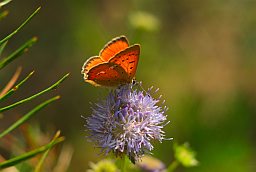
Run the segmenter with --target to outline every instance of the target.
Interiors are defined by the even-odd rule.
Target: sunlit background
[[[86,1],[82,0],[70,1],[43,1],[23,0],[13,2],[3,8],[9,10],[9,14],[0,24],[0,33],[1,39],[20,25],[38,6],[42,6],[40,13],[10,41],[4,55],[8,53],[33,36],[37,36],[39,40],[27,53],[12,63],[0,73],[0,90],[13,74],[18,66],[23,67],[21,78],[25,77],[30,71],[35,70],[35,74],[25,86],[11,99],[5,103],[8,104],[37,92],[47,87],[68,72],[71,76],[55,91],[49,95],[61,94],[61,99],[40,112],[31,120],[30,124],[39,124],[42,132],[52,134],[59,128],[67,140],[63,143],[72,147],[74,151],[70,166],[68,171],[86,171],[89,161],[97,162],[104,157],[98,155],[100,149],[95,149],[93,143],[87,142],[83,116],[87,116],[91,114],[90,103],[104,98],[109,90],[105,88],[96,88],[83,81],[83,77],[80,73],[82,65],[90,56],[97,55],[107,41],[117,36],[126,35],[131,45],[137,43],[141,44],[141,52],[139,64],[136,75],[136,79],[143,82],[144,89],[153,86],[159,89],[169,108],[168,117],[171,123],[165,127],[166,137],[174,137],[173,141],[156,142],[153,154],[167,165],[173,160],[173,142],[183,143],[188,141],[197,154],[199,166],[187,169],[179,167],[177,171],[231,171],[235,172],[246,171],[256,171],[256,124],[256,11],[256,1],[209,1],[197,0],[193,1],[179,0],[140,0],[124,1],[112,0]],[[8,112],[8,120],[1,120],[0,125],[1,130],[48,96],[43,96],[37,100]]]

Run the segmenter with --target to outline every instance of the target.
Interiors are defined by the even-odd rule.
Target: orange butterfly
[[[84,76],[84,80],[89,83],[95,86],[101,86],[114,87],[120,85],[120,84],[131,83],[135,75],[138,63],[140,51],[140,45],[137,44],[130,46],[126,37],[124,35],[119,37],[115,38],[108,42],[100,52],[99,56],[94,56],[89,58],[84,64],[81,72]]]

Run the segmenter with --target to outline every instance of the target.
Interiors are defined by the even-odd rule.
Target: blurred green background
[[[100,149],[95,149],[93,144],[86,141],[86,132],[83,126],[85,122],[81,115],[86,116],[90,115],[90,102],[95,102],[103,98],[109,90],[105,88],[96,88],[83,81],[83,77],[80,73],[81,68],[86,59],[97,54],[108,41],[117,36],[126,35],[131,44],[137,43],[141,44],[141,54],[136,76],[137,80],[143,82],[144,89],[151,86],[160,88],[160,92],[169,107],[168,118],[171,122],[165,129],[167,137],[173,137],[175,141],[179,143],[188,142],[197,153],[197,158],[200,163],[198,167],[187,169],[181,167],[176,171],[256,171],[256,124],[256,26],[256,1],[244,0],[229,1],[211,0],[196,0],[192,1],[184,0],[137,0],[127,1],[109,0],[87,1],[83,0],[69,1],[43,1],[23,0],[13,2],[3,8],[9,10],[9,15],[0,24],[0,34],[2,38],[20,25],[38,6],[42,6],[40,13],[10,41],[4,55],[11,51],[33,36],[37,36],[40,41],[27,53],[4,69],[0,74],[0,83],[1,89],[19,66],[23,67],[21,78],[25,77],[32,69],[36,72],[28,84],[19,91],[7,104],[11,103],[47,87],[66,73],[70,72],[70,77],[54,92],[62,96],[60,101],[54,103],[38,114],[31,122],[38,122],[43,131],[54,133],[57,129],[61,129],[67,143],[73,147],[74,151],[69,171],[85,171],[88,167],[88,161],[98,161],[104,157],[98,155]],[[173,141],[165,141],[161,144],[155,143],[154,155],[168,165],[173,159]],[[0,126],[1,130],[45,98],[44,96],[32,103],[9,112],[8,120],[1,121]]]

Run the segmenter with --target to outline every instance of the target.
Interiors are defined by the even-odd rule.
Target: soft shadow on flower
[[[134,88],[135,86],[131,84],[126,84],[110,92],[106,99],[96,104],[92,109],[92,115],[87,118],[85,126],[88,128],[90,140],[95,142],[101,149],[102,153],[107,154],[112,151],[117,156],[127,155],[133,163],[145,153],[149,153],[153,149],[152,140],[158,140],[161,142],[164,138],[164,134],[163,127],[168,124],[166,115],[164,115],[167,109],[166,107],[163,108],[157,105],[160,101],[160,97],[156,100],[148,93],[152,90],[145,91],[141,91]]]

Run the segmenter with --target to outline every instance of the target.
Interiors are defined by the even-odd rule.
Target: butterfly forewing
[[[121,36],[116,38],[115,38],[105,45],[105,46],[101,51],[99,55],[102,59],[103,61],[107,61],[116,55],[116,54],[125,49],[129,46],[128,41],[125,36]]]
[[[134,78],[136,71],[138,63],[140,51],[140,46],[137,44],[134,45],[129,47],[115,55],[114,57],[109,60],[110,63],[114,63],[123,68],[127,75],[128,75],[129,81],[130,83],[133,78]]]
[[[104,86],[111,87],[126,83],[130,82],[129,81],[129,79],[126,72],[125,72],[123,68],[113,63],[102,63],[92,68],[87,74],[87,78],[85,78],[86,81],[96,86]]]

